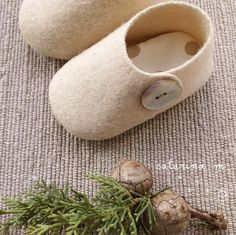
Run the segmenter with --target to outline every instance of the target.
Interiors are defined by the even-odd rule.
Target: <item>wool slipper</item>
[[[20,10],[19,23],[22,34],[28,44],[38,52],[43,55],[63,59],[69,59],[77,55],[82,51],[100,40],[113,31],[123,23],[128,20],[139,11],[149,6],[159,2],[162,0],[78,0],[24,0]]]
[[[50,84],[49,93],[49,98],[52,110],[56,118],[69,132],[83,139],[98,140],[107,139],[118,135],[168,109],[186,98],[202,87],[211,75],[213,67],[213,27],[211,21],[206,13],[196,6],[179,2],[171,2],[154,5],[142,11],[125,24],[101,41],[71,60],[58,71]]]

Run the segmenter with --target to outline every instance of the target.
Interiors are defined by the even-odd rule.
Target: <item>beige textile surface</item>
[[[111,140],[100,142],[93,142],[80,140],[70,135],[56,122],[51,113],[48,101],[48,89],[49,81],[64,62],[43,57],[33,52],[23,41],[17,25],[20,0],[0,0],[0,7],[0,152],[0,196],[14,195],[30,187],[33,182],[38,179],[43,179],[56,182],[60,185],[68,181],[74,189],[83,190],[90,193],[94,192],[93,185],[84,178],[84,173],[91,172],[101,174],[108,174],[116,162],[123,158],[130,158],[140,160],[152,169],[155,174],[155,187],[159,188],[167,185],[172,185],[194,205],[209,210],[224,210],[230,222],[230,227],[227,233],[221,234],[236,234],[236,162],[236,68],[236,0],[189,0],[188,2],[197,4],[209,13],[213,19],[216,30],[215,70],[211,79],[201,90],[177,106],[149,121]],[[195,228],[191,227],[185,234],[212,234],[203,228]]]

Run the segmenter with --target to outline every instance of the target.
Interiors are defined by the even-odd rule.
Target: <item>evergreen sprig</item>
[[[86,194],[70,190],[67,185],[64,189],[60,189],[54,184],[48,185],[44,182],[37,183],[33,188],[32,192],[23,193],[18,199],[10,198],[6,199],[5,203],[9,210],[0,211],[0,215],[12,215],[6,223],[0,223],[0,234],[8,234],[10,230],[21,229],[27,229],[28,234],[32,235],[35,234],[39,235],[50,234],[83,235],[90,235],[94,233],[101,235],[109,234],[130,235],[149,234],[153,225],[156,220],[155,212],[152,205],[150,194],[142,195],[130,191],[123,187],[111,177],[99,176],[92,175],[88,177],[99,185],[99,189],[95,196],[90,200]]]

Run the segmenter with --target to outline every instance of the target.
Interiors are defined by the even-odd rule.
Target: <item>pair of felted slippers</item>
[[[25,0],[20,11],[20,28],[25,39],[35,50],[44,55],[64,59],[72,59],[56,73],[50,84],[49,97],[52,110],[57,120],[71,133],[81,138],[95,140],[107,139],[118,135],[166,110],[194,93],[206,82],[212,73],[213,63],[212,57],[213,49],[213,26],[207,14],[199,8],[190,4],[174,1],[157,4],[157,0],[31,0]]]

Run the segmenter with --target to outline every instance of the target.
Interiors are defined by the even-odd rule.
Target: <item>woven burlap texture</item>
[[[212,18],[215,26],[216,36],[215,69],[209,82],[198,92],[180,104],[151,120],[113,139],[100,142],[92,142],[77,139],[66,132],[57,122],[52,115],[48,101],[48,84],[56,72],[65,62],[40,56],[25,44],[18,29],[18,14],[21,0],[0,0],[0,197],[11,196],[30,188],[34,181],[41,179],[61,185],[67,181],[75,189],[91,193],[95,191],[93,185],[85,179],[84,174],[91,172],[99,174],[108,174],[117,161],[124,158],[136,159],[141,161],[152,169],[155,175],[155,188],[157,189],[167,185],[171,185],[190,202],[195,206],[208,210],[224,210],[229,220],[230,228],[225,234],[236,234],[236,162],[236,69],[236,4],[235,0],[192,0],[186,1],[197,5],[208,12]],[[185,234],[203,235],[212,233],[201,227],[195,228],[191,226]]]

